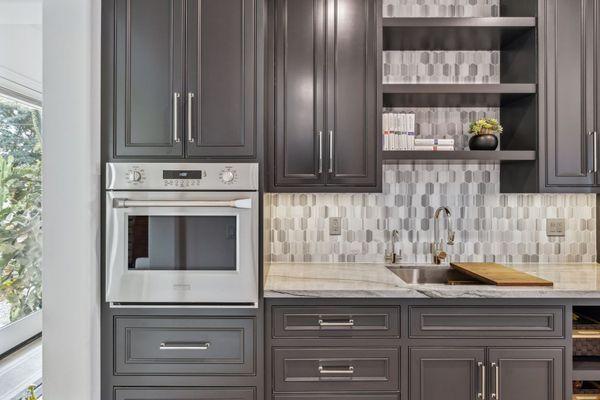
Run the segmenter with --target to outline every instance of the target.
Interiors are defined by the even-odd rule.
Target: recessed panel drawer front
[[[118,387],[114,389],[114,400],[163,400],[167,399],[172,400],[255,400],[255,388],[184,388],[128,387]]]
[[[517,307],[508,306],[498,307],[430,307],[412,306],[409,311],[410,337],[513,337],[517,338],[540,337],[562,338],[564,333],[564,317],[563,308]]]
[[[151,318],[139,317],[116,317],[115,322],[115,375],[211,375],[252,374],[254,370],[254,336],[255,322],[253,318],[231,318],[155,317]]]
[[[400,337],[399,309],[395,307],[285,307],[273,307],[272,313],[273,323],[273,337],[277,338],[294,337]]]
[[[312,394],[296,395],[298,394],[290,395],[274,395],[273,398],[275,400],[399,400],[399,394],[377,394],[373,393],[355,394],[318,394],[310,393]]]
[[[313,348],[309,349],[293,348],[275,348],[273,352],[274,392],[304,392],[311,391],[318,392],[360,390],[371,391],[389,391],[398,390],[399,365],[398,348]]]

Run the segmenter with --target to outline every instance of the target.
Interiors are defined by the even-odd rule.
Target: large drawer
[[[251,318],[209,318],[187,317],[116,317],[114,327],[115,375],[209,375],[252,374],[255,368],[254,356],[255,348],[254,340],[255,320]]]
[[[355,394],[319,394],[312,393],[301,395],[293,394],[274,395],[272,400],[399,400],[399,394],[377,394],[373,393]]]
[[[275,348],[273,350],[274,392],[306,392],[311,391],[318,392],[360,390],[371,391],[388,391],[399,390],[399,357],[397,348]]]
[[[483,338],[500,337],[530,338],[535,337],[552,337],[561,338],[564,334],[564,313],[562,307],[522,307],[512,306],[492,307],[488,306],[482,307],[473,306],[469,307],[437,306],[411,306],[409,310],[409,329],[411,337],[479,337]]]
[[[399,337],[400,333],[399,311],[398,307],[298,307],[276,306],[272,308],[272,334],[274,338],[309,337]]]
[[[114,390],[114,400],[163,400],[167,399],[172,400],[255,400],[255,388],[170,388],[142,387],[116,387]]]

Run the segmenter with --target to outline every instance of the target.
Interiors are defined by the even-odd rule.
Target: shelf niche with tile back
[[[498,109],[497,114],[504,128],[498,151],[469,151],[465,143],[454,151],[383,151],[383,163],[475,162],[501,164],[501,192],[538,192],[537,165],[537,134],[538,130],[537,113],[538,102],[537,77],[537,29],[538,3],[534,1],[523,2],[499,0],[497,11],[479,16],[459,17],[452,16],[426,17],[400,14],[384,7],[384,16],[382,25],[383,57],[387,51],[411,52],[415,51],[448,52],[464,52],[477,51],[500,52],[499,78],[474,80],[454,79],[423,80],[419,82],[387,79],[383,72],[383,109],[428,108],[443,108],[492,107]]]

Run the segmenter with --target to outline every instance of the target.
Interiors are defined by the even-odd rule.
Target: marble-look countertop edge
[[[561,299],[600,298],[600,265],[587,263],[517,264],[505,264],[535,275],[554,281],[556,287],[501,287],[485,285],[453,286],[438,284],[407,284],[381,264],[375,263],[270,263],[265,270],[265,281],[264,298],[410,298],[421,299],[425,298],[438,299],[448,298],[452,299],[503,298],[530,298]]]

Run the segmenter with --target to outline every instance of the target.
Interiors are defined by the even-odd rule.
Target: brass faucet
[[[451,213],[450,209],[446,207],[439,207],[434,214],[434,238],[431,244],[431,251],[433,258],[433,263],[438,265],[442,263],[447,257],[447,253],[444,249],[446,244],[449,245],[453,245],[454,243],[455,234],[452,228]],[[444,239],[440,238],[438,242],[439,232],[439,217],[442,212],[444,212],[447,223],[447,237],[446,242],[444,245]]]

